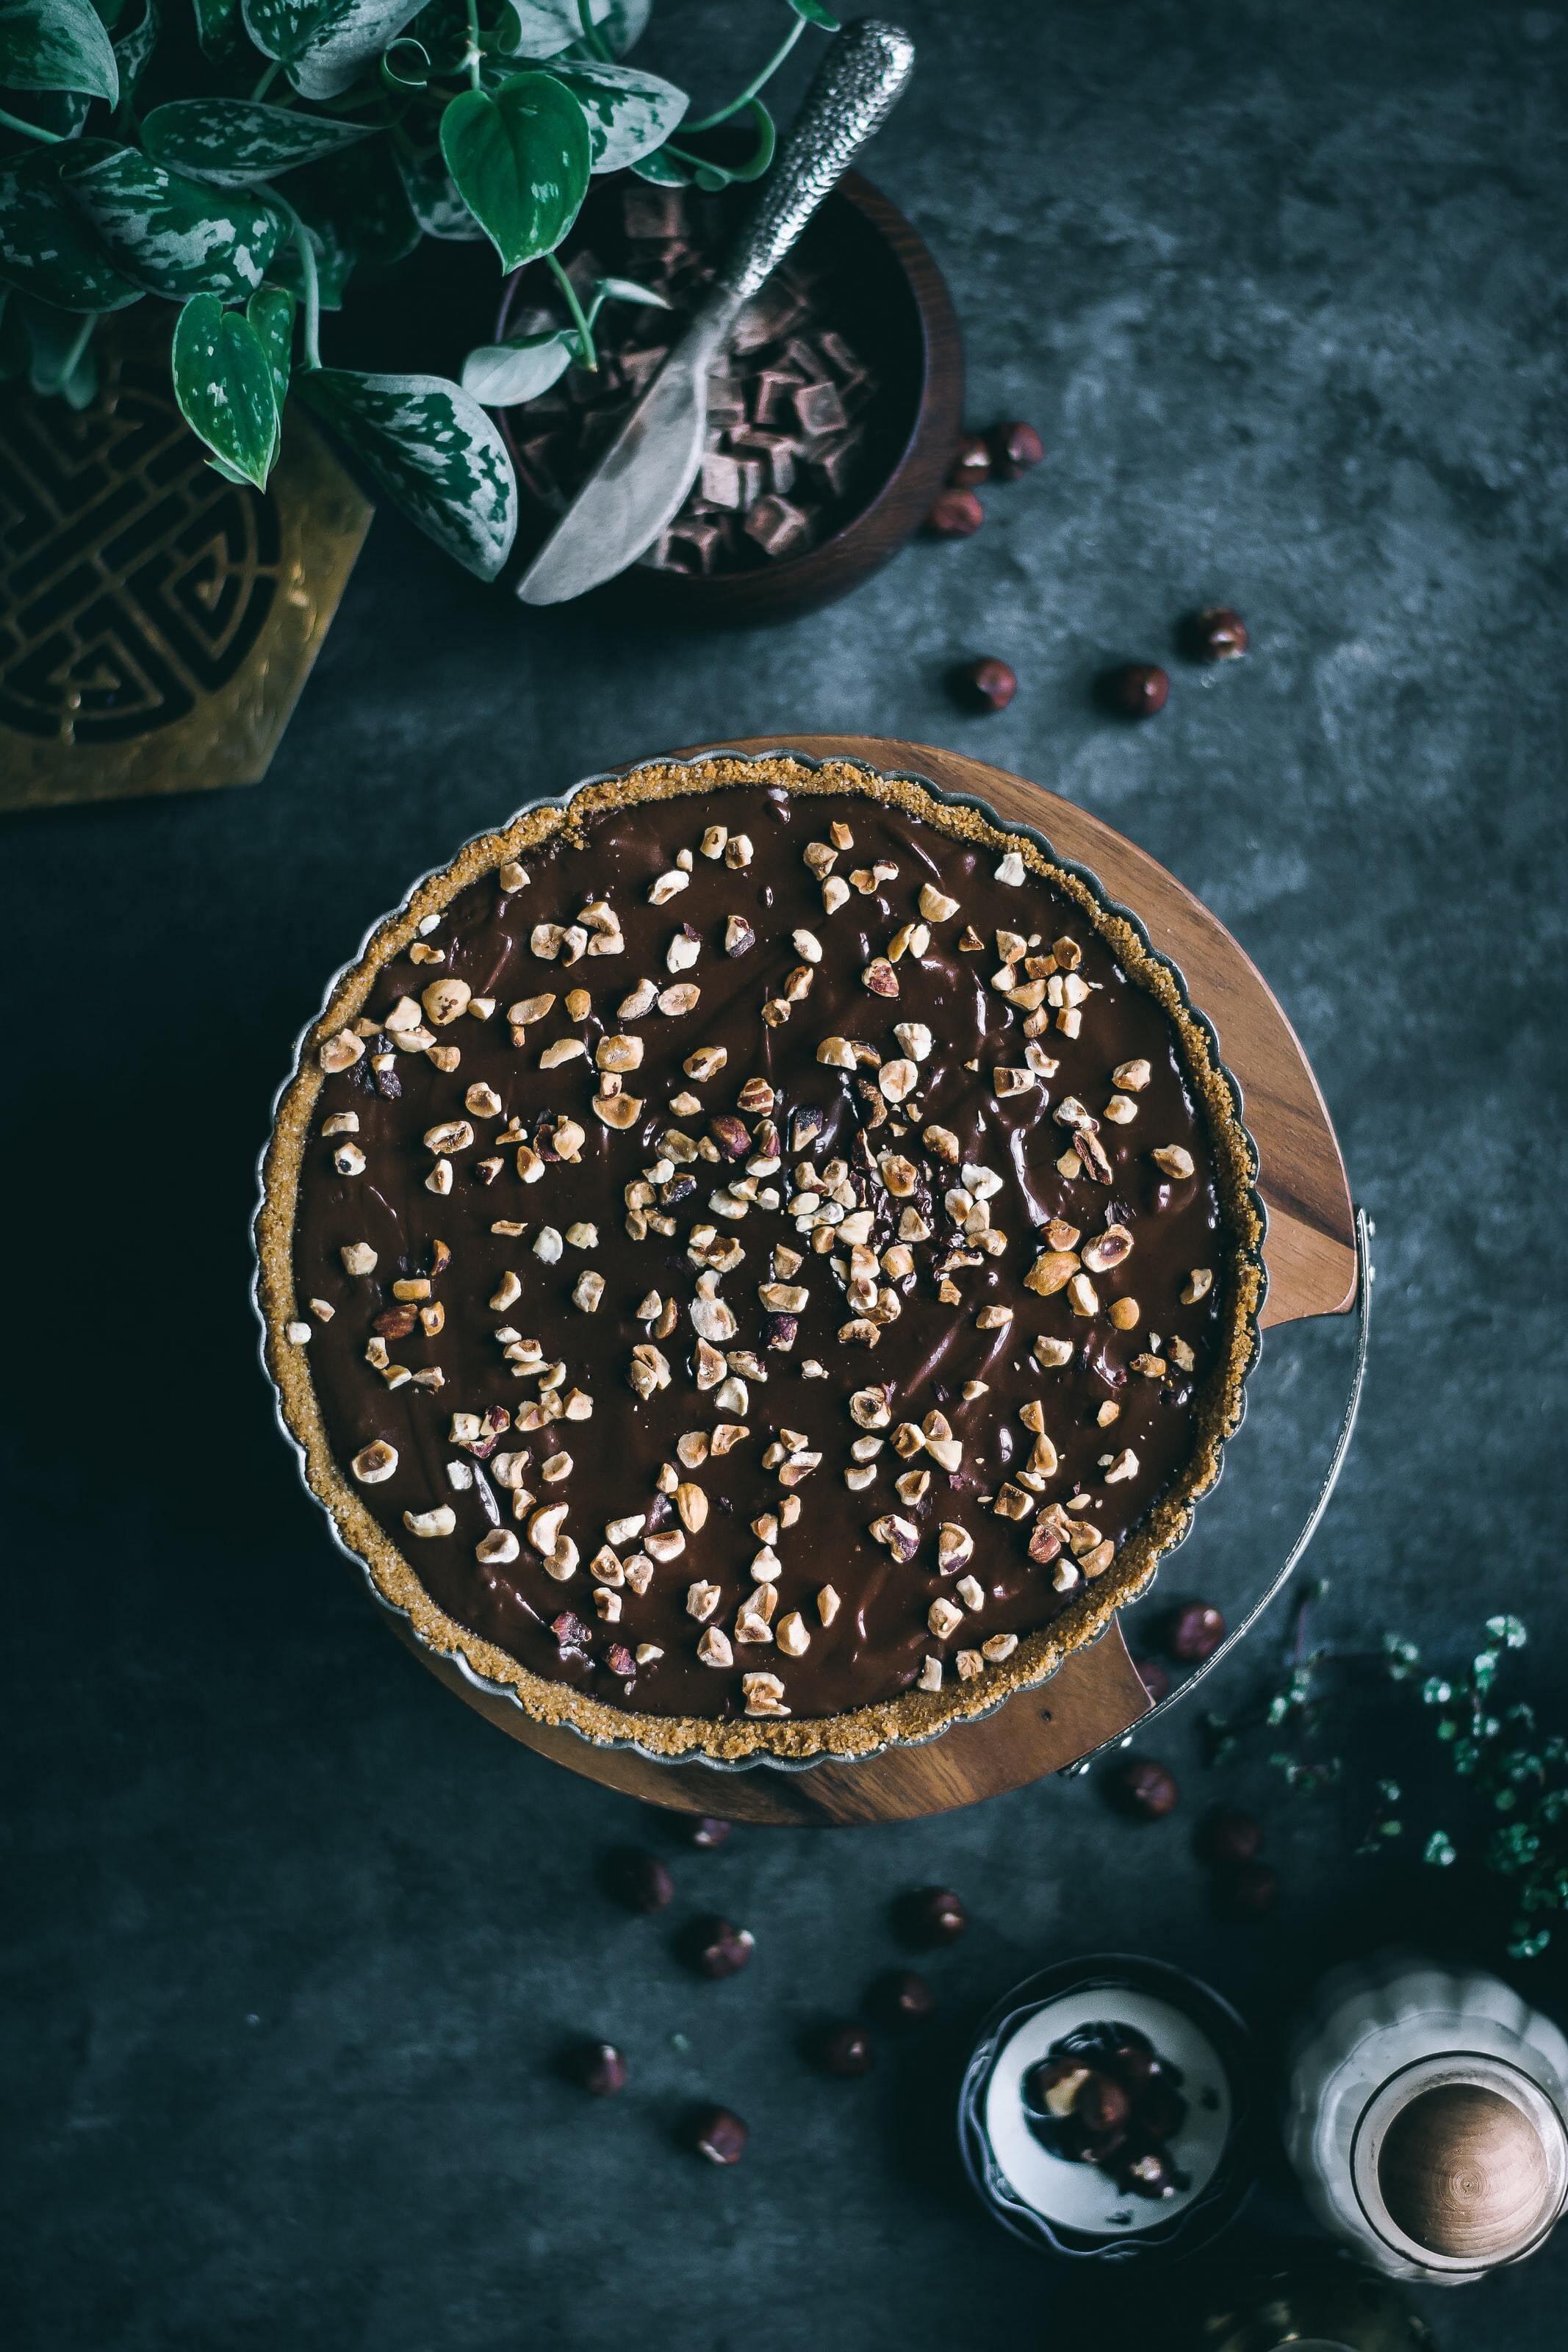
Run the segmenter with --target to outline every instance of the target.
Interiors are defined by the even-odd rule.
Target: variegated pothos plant
[[[92,337],[100,319],[152,295],[181,305],[172,338],[173,384],[181,411],[224,478],[264,488],[278,451],[289,390],[332,427],[375,485],[449,554],[487,580],[502,568],[517,525],[517,490],[509,456],[486,408],[533,396],[575,361],[592,366],[594,325],[603,303],[660,299],[614,278],[580,291],[555,258],[595,174],[626,168],[657,184],[716,187],[767,170],[774,139],[762,89],[808,25],[835,26],[823,0],[780,0],[792,17],[774,53],[731,102],[693,121],[684,91],[624,60],[646,27],[650,0],[0,0],[0,378],[26,374],[35,389],[85,406],[98,383]],[[374,375],[321,365],[320,313],[340,306],[353,270],[395,265],[424,237],[490,240],[505,270],[543,258],[556,276],[563,321],[471,353],[461,385],[436,376]],[[701,135],[742,116],[755,132],[749,158],[720,163]]]

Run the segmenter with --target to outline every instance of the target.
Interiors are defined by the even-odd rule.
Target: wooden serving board
[[[982,798],[1000,815],[1035,825],[1060,854],[1090,868],[1112,898],[1138,914],[1152,940],[1184,973],[1192,1001],[1215,1024],[1222,1058],[1243,1089],[1245,1119],[1258,1147],[1268,1227],[1264,1253],[1269,1278],[1264,1327],[1349,1311],[1356,1292],[1354,1218],[1344,1168],[1322,1097],[1298,1038],[1261,975],[1216,918],[1150,856],[1091,814],[1036,784],[966,756],[893,739],[805,736],[696,747],[756,752],[789,748],[816,759],[840,757],[924,778],[942,789]],[[862,1763],[825,1763],[804,1771],[662,1765],[631,1753],[595,1748],[572,1733],[535,1724],[510,1701],[478,1689],[453,1666],[418,1645],[400,1621],[393,1621],[416,1656],[469,1705],[524,1745],[576,1772],[658,1806],[754,1822],[834,1826],[890,1821],[952,1810],[1039,1780],[1132,1727],[1151,1705],[1117,1626],[1069,1659],[1047,1685],[1017,1695],[989,1719],[954,1727],[926,1747],[896,1748]]]

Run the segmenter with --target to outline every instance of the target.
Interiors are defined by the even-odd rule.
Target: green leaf
[[[441,146],[452,181],[510,270],[555,249],[574,220],[587,188],[592,144],[583,109],[570,91],[550,74],[532,72],[515,75],[493,95],[470,89],[447,105],[441,121]]]
[[[206,291],[231,299],[253,292],[278,247],[285,224],[264,202],[226,194],[220,200],[210,186],[164,171],[132,149],[121,149],[82,169],[71,163],[62,166],[61,185],[92,226],[120,269],[156,294],[177,299]]]
[[[18,90],[68,90],[116,104],[120,91],[119,74],[109,34],[88,0],[0,0],[0,85]]]
[[[327,100],[341,95],[369,67],[419,11],[419,0],[242,0],[244,19],[255,46],[268,57],[283,63],[296,89],[311,100]]]
[[[79,313],[121,310],[142,299],[142,289],[115,270],[93,233],[60,192],[59,176],[62,162],[87,154],[109,155],[116,152],[108,142],[94,142],[28,152],[0,171],[0,278],[62,310]]]
[[[240,0],[193,0],[199,45],[205,56],[215,62],[221,62],[234,56],[244,44],[244,29],[241,19]]]
[[[597,280],[597,292],[606,299],[669,310],[672,306],[665,296],[652,289],[643,288],[631,281],[615,277],[606,277]]]
[[[452,182],[439,149],[413,156],[399,150],[395,158],[408,205],[420,231],[443,241],[483,242],[485,234]]]
[[[239,187],[333,155],[368,137],[375,126],[295,113],[276,106],[244,100],[217,98],[180,99],[154,109],[142,124],[144,151],[158,163],[223,187]]]
[[[379,60],[378,70],[381,80],[393,91],[399,94],[420,91],[427,87],[434,69],[430,54],[419,40],[405,36],[393,42]]]
[[[539,59],[553,58],[580,40],[582,21],[577,0],[508,0],[509,25],[503,26],[503,47],[507,55]],[[612,14],[611,0],[593,0],[592,17],[596,26]]]
[[[839,30],[840,22],[820,0],[788,0],[788,4],[796,15],[808,23],[830,31]]]
[[[555,330],[511,338],[504,343],[476,348],[468,353],[463,366],[462,389],[483,404],[496,409],[531,400],[549,388],[568,369],[578,344],[575,328]]]
[[[437,377],[372,375],[321,368],[297,377],[295,393],[334,427],[374,479],[416,524],[448,553],[484,580],[494,579],[507,558],[517,527],[517,491],[510,461],[497,429],[476,402],[457,385]]]
[[[688,166],[660,150],[637,160],[630,167],[635,175],[651,184],[686,188],[693,184],[694,173]]]
[[[271,358],[247,317],[224,309],[216,294],[203,293],[187,301],[181,312],[173,341],[173,381],[177,404],[186,421],[207,447],[259,488],[264,488],[278,435],[278,407]]]
[[[134,27],[116,39],[112,45],[122,94],[132,99],[155,50],[161,26],[157,0],[142,0],[141,17]]]
[[[576,98],[587,121],[592,144],[591,171],[597,175],[623,168],[661,145],[676,128],[689,106],[687,95],[667,80],[624,66],[584,60],[560,64],[552,74]]]
[[[276,462],[281,440],[282,415],[290,375],[292,334],[296,305],[294,294],[286,287],[267,283],[252,297],[247,306],[246,317],[268,361],[272,377],[278,423],[268,466]]]

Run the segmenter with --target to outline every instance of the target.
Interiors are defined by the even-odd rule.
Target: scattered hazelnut
[[[1211,1606],[1194,1602],[1178,1607],[1167,1619],[1164,1633],[1164,1645],[1168,1655],[1182,1664],[1200,1664],[1213,1655],[1226,1638],[1226,1627],[1221,1612]]]
[[[1240,1811],[1216,1807],[1207,1814],[1200,1826],[1195,1843],[1200,1859],[1215,1867],[1249,1864],[1257,1858],[1263,1845],[1264,1831],[1256,1818]]]
[[[936,1948],[955,1942],[967,1927],[967,1914],[961,1897],[952,1890],[929,1886],[910,1891],[900,1898],[895,1907],[895,1927],[904,1940],[917,1947]]]
[[[1176,1807],[1179,1792],[1174,1778],[1164,1766],[1151,1759],[1130,1757],[1117,1766],[1110,1784],[1121,1809],[1135,1818],[1151,1821],[1163,1818]]]
[[[948,478],[949,488],[976,489],[989,478],[992,471],[992,457],[986,437],[979,433],[966,432],[961,436]]]
[[[611,2095],[620,2091],[626,2082],[626,2065],[623,2055],[615,2046],[605,2042],[586,2042],[572,2054],[571,2072],[581,2087],[596,2096]]]
[[[755,1941],[749,1930],[735,1928],[729,1921],[718,1916],[708,1916],[693,1920],[680,1937],[681,1958],[699,1974],[711,1980],[721,1980],[737,1973],[748,1964]]]
[[[700,2111],[689,2120],[689,2143],[694,2151],[716,2165],[728,2166],[739,2162],[747,2144],[748,2129],[743,2121],[731,2111],[716,2105]]]
[[[648,1916],[667,1906],[673,1898],[674,1884],[667,1866],[656,1856],[640,1850],[627,1848],[611,1855],[605,1874],[610,1891],[627,1909]]]
[[[980,530],[984,519],[984,509],[973,488],[949,488],[940,493],[927,518],[927,528],[932,535],[949,539],[964,539]]]
[[[715,1850],[726,1843],[731,1832],[731,1822],[716,1817],[699,1816],[686,1826],[687,1841],[693,1846],[701,1850]]]
[[[1267,1862],[1253,1859],[1224,1870],[1216,1878],[1215,1892],[1220,1910],[1236,1920],[1254,1920],[1263,1917],[1274,1908],[1279,1893],[1277,1873]]]
[[[997,657],[983,657],[954,669],[952,682],[959,699],[973,708],[996,711],[1005,709],[1016,693],[1017,679],[1013,668]]]
[[[1109,696],[1115,708],[1125,716],[1140,719],[1153,716],[1164,708],[1169,697],[1170,684],[1168,674],[1156,665],[1127,664],[1111,673],[1106,684]]]
[[[865,2075],[873,2064],[873,2052],[869,2039],[863,2027],[852,2021],[845,2021],[826,2029],[817,2039],[815,2052],[816,2063],[823,2072],[840,2078],[851,2078]]]
[[[1229,607],[1208,607],[1192,615],[1184,622],[1181,634],[1183,648],[1192,658],[1209,663],[1238,659],[1249,650],[1249,631],[1239,614]]]
[[[1042,461],[1045,453],[1042,441],[1037,430],[1026,422],[1005,422],[994,427],[988,436],[993,476],[999,481],[1009,482],[1016,480]]]
[[[874,2016],[886,2025],[907,2027],[929,2019],[936,2006],[935,1996],[925,1979],[912,1970],[890,1970],[879,1979],[869,1991],[868,2005]]]

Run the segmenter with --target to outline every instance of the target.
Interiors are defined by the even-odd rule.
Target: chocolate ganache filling
[[[1215,1143],[1165,1007],[1121,968],[1083,907],[1007,853],[956,838],[888,801],[746,787],[609,806],[466,887],[377,977],[361,1018],[328,1040],[299,1171],[289,1344],[304,1347],[328,1444],[380,1527],[447,1616],[542,1676],[657,1717],[826,1716],[984,1675],[1102,1576],[1194,1458],[1204,1384],[1226,1356],[1226,1249]]]

